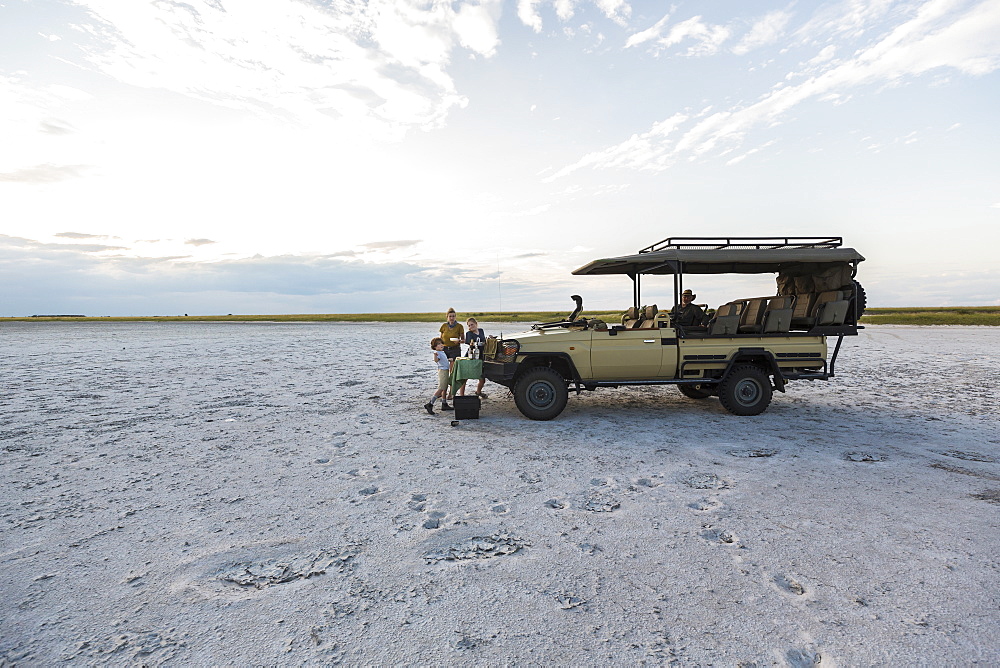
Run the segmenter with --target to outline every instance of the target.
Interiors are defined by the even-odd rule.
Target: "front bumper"
[[[515,362],[508,362],[504,363],[483,360],[483,374],[485,378],[495,383],[508,386],[512,383],[518,364]]]

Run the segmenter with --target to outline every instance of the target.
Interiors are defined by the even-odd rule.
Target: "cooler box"
[[[481,406],[481,399],[477,396],[454,396],[453,401],[455,418],[459,420],[468,419],[478,419]]]

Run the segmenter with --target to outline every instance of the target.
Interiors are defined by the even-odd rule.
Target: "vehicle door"
[[[594,380],[653,380],[663,377],[674,377],[677,356],[676,335],[673,329],[631,329],[620,330],[594,331],[591,345],[591,363]],[[673,343],[665,346],[665,339]]]

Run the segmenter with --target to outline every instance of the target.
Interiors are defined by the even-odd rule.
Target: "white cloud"
[[[704,23],[701,16],[696,16],[676,24],[666,31],[669,15],[667,15],[650,28],[644,31],[632,35],[626,41],[626,48],[649,42],[653,43],[656,52],[689,40],[696,42],[683,54],[689,56],[703,56],[715,54],[720,47],[731,35],[731,30],[727,27],[719,25],[712,25]]]
[[[861,37],[866,32],[880,25],[880,21],[892,10],[905,11],[909,8],[895,0],[844,0],[846,1],[822,7],[811,19],[798,29],[797,34],[802,42],[813,43],[831,38],[848,39]]]
[[[519,19],[536,33],[540,33],[542,29],[542,20],[537,8],[542,4],[542,0],[518,0],[517,5],[517,14]]]
[[[605,16],[621,26],[625,26],[629,17],[631,16],[631,6],[624,0],[594,0],[597,7],[603,12]]]
[[[670,137],[680,125],[689,118],[683,114],[676,114],[670,118],[653,125],[649,132],[633,135],[625,142],[602,151],[594,152],[585,156],[576,163],[568,166],[545,178],[544,182],[551,182],[583,168],[591,167],[600,168],[620,168],[646,170],[660,170],[669,166],[671,149]]]
[[[542,32],[543,24],[540,9],[543,5],[552,5],[559,20],[565,22],[569,20],[575,15],[577,8],[581,4],[580,0],[517,0],[517,14],[522,23],[538,33]],[[631,7],[626,0],[592,0],[593,4],[609,19],[621,26],[625,26],[631,14]]]
[[[477,4],[464,4],[460,6],[454,20],[453,26],[462,46],[474,52],[487,57],[493,57],[500,42],[498,34],[498,24],[501,7],[501,0],[488,0]]]
[[[26,167],[7,172],[0,172],[0,182],[33,184],[50,183],[78,178],[84,175],[87,169],[87,165],[68,165],[41,164],[31,167]]]
[[[743,55],[754,49],[775,43],[783,34],[792,16],[790,12],[780,11],[774,11],[766,15],[753,24],[751,29],[732,50],[736,55]]]
[[[908,75],[920,74],[941,67],[949,67],[970,75],[983,75],[1000,68],[1000,7],[1000,3],[988,1],[980,3],[953,21],[949,21],[948,11],[952,3],[941,0],[934,0],[923,5],[915,19],[900,27],[873,48],[859,57],[866,67],[860,74],[869,78],[895,79]]]
[[[81,240],[86,239],[106,239],[110,238],[109,235],[99,235],[86,233],[68,232],[61,233],[54,234],[55,237]]]
[[[413,312],[430,311],[459,298],[471,308],[487,308],[496,303],[495,269],[451,263],[445,273],[439,263],[376,262],[351,259],[352,252],[276,255],[198,262],[186,257],[130,257],[105,253],[116,247],[77,243],[48,243],[0,234],[0,282],[21,287],[0,305],[1,316],[22,316],[34,313],[83,313],[93,315],[148,315],[161,314],[290,313]],[[561,283],[554,286],[549,279],[550,270],[535,258],[526,258],[531,281],[508,274],[503,279],[504,298],[524,309],[549,300],[552,294],[566,294]],[[563,276],[566,268],[559,265],[557,274]]]
[[[631,184],[607,184],[597,187],[593,190],[593,194],[598,196],[605,195],[613,195],[621,193],[629,189]]]
[[[832,59],[836,52],[836,47],[833,45],[827,45],[814,57],[805,63],[808,66],[815,66],[820,65],[829,61]]]
[[[637,46],[661,38],[663,31],[669,22],[671,17],[670,12],[658,21],[654,25],[647,29],[629,36],[625,44],[626,48]]]
[[[776,143],[773,139],[772,141],[767,142],[760,146],[749,150],[742,154],[727,161],[725,165],[731,166],[743,161],[748,157]]]
[[[365,243],[361,245],[371,251],[384,252],[389,252],[412,247],[420,243],[423,240],[392,240],[388,241],[381,241]]]
[[[717,112],[698,121],[677,139],[653,131],[632,137],[621,144],[589,154],[576,163],[558,171],[553,179],[584,167],[612,167],[651,170],[663,170],[680,157],[696,158],[716,149],[739,146],[751,129],[775,125],[793,108],[809,99],[825,99],[835,103],[848,99],[851,91],[866,85],[893,83],[941,68],[948,68],[972,76],[982,75],[1000,68],[1000,41],[995,36],[1000,33],[1000,4],[989,0],[972,5],[962,4],[963,12],[954,13],[955,3],[948,0],[930,0],[921,5],[911,18],[888,32],[867,47],[859,49],[850,60],[830,62],[827,69],[819,71],[799,84],[787,86],[781,84],[754,104]],[[674,26],[664,38],[647,31],[631,37],[629,45],[655,40],[658,44],[675,44],[691,35],[708,35],[697,17]],[[676,114],[664,122],[673,133],[686,118]],[[843,25],[853,25],[853,17]],[[861,10],[851,4],[851,10]]]
[[[317,120],[337,118],[381,134],[387,127],[399,134],[408,128],[438,126],[451,108],[466,104],[446,70],[454,50],[460,46],[487,58],[497,51],[500,0],[428,4],[414,0],[378,0],[363,4],[317,6],[289,0],[221,5],[210,0],[193,0],[188,3],[124,3],[113,0],[78,0],[99,22],[83,28],[101,38],[100,46],[90,47],[89,60],[103,72],[131,85],[171,90],[224,105]]]
[[[574,16],[577,2],[576,0],[554,0],[554,6],[558,18],[562,21],[567,21]]]
[[[0,181],[12,183],[37,184],[61,182],[96,173],[97,156],[104,150],[103,137],[96,141],[81,133],[77,110],[91,107],[95,97],[77,88],[64,85],[48,85],[28,71],[20,71],[11,76],[0,75],[0,124],[4,129],[3,149],[0,153]]]
[[[45,134],[56,135],[63,135],[72,134],[75,130],[72,124],[55,118],[44,119],[39,122],[39,131]]]

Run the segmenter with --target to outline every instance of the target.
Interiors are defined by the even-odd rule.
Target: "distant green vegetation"
[[[1000,326],[1000,307],[993,306],[989,307],[930,307],[908,308],[868,308],[861,320],[861,324],[928,325],[977,325]]]
[[[445,322],[444,313],[365,313],[361,314],[312,314],[256,315],[177,316],[94,317],[36,318],[31,317],[1,318],[0,322],[20,321],[101,322],[351,322]],[[868,308],[862,319],[862,324],[944,325],[979,325],[1000,326],[1000,306],[986,307],[929,307],[907,308]],[[482,322],[546,322],[557,321],[566,317],[567,312],[543,312],[523,311],[501,314],[490,312],[465,312],[459,314],[459,321],[463,323],[470,316]],[[596,317],[610,323],[618,323],[622,312],[598,313],[586,311],[584,315],[592,318]]]
[[[20,321],[41,322],[48,321],[71,322],[226,322],[436,322],[443,323],[446,319],[444,313],[365,313],[361,314],[304,314],[258,315],[171,316],[71,317],[24,317],[2,318],[0,322],[9,321]],[[554,321],[566,317],[567,312],[521,312],[500,314],[485,312],[459,312],[459,321],[464,324],[466,318],[473,317],[482,322],[521,322]],[[620,315],[615,314],[612,318],[617,321]]]

